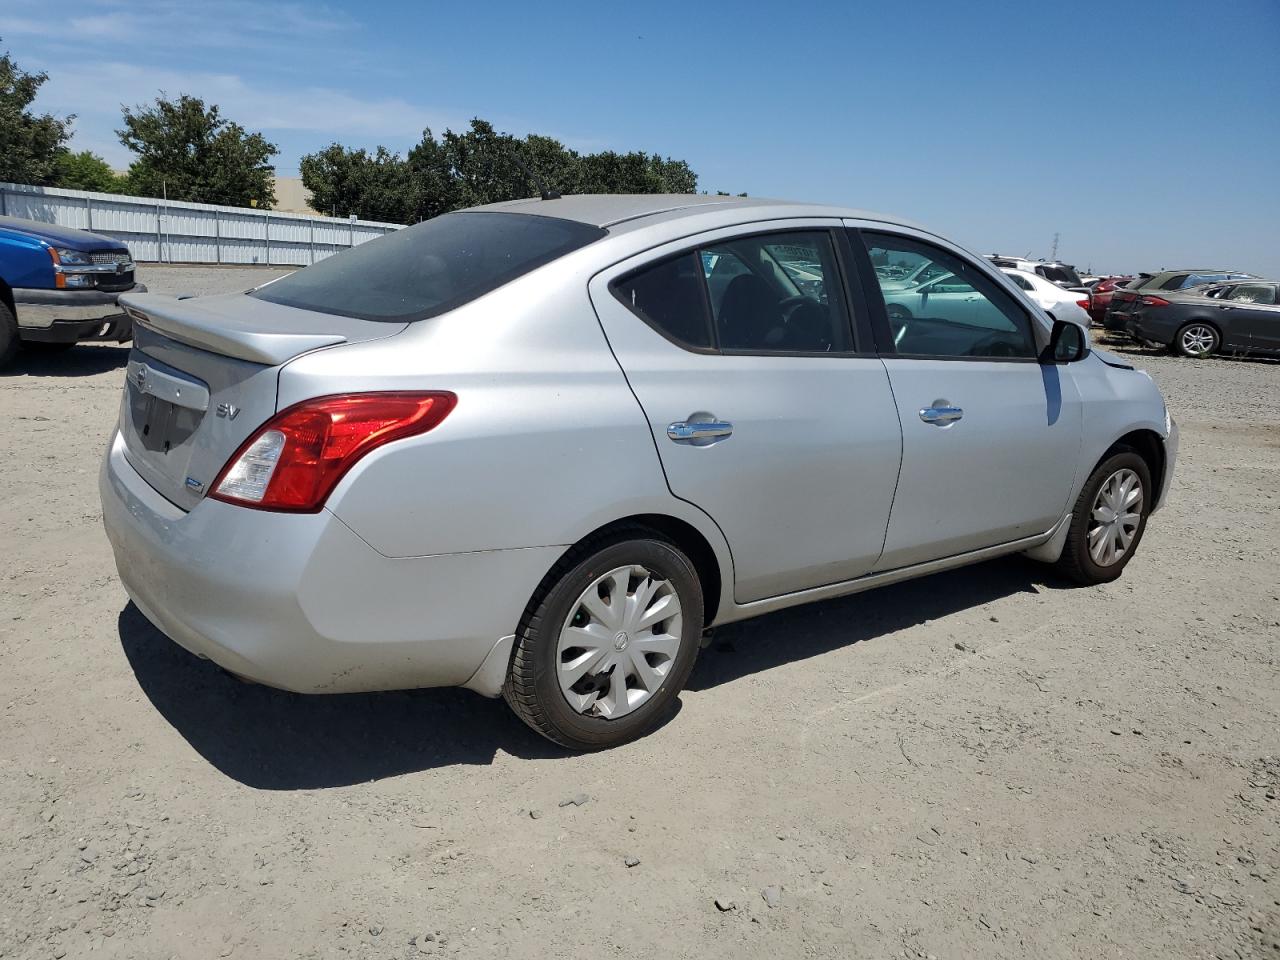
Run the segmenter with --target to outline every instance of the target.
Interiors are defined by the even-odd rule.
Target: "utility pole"
[[[1060,234],[1056,231],[1053,238],[1050,261],[1056,262],[1058,250]]]

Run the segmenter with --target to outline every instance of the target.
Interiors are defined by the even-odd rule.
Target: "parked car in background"
[[[1085,327],[1090,325],[1089,307],[1091,298],[1076,291],[1066,289],[1040,275],[1022,270],[1003,268],[1003,272],[1034,301],[1057,319],[1071,320]]]
[[[1090,347],[1083,326],[1049,316],[989,263],[921,228],[846,208],[725,197],[614,195],[506,202],[440,216],[356,247],[247,293],[192,299],[146,294],[123,298],[136,324],[120,416],[99,476],[104,521],[122,583],[139,609],[176,642],[249,679],[305,693],[458,685],[505,699],[531,728],[572,749],[600,749],[635,739],[667,717],[697,657],[704,628],[1021,551],[1086,584],[1115,580],[1136,553],[1150,513],[1166,499],[1178,434],[1152,378]],[[965,296],[935,290],[912,316],[896,314],[872,264],[935,265]]]
[[[1145,294],[1179,291],[1200,285],[1234,280],[1259,279],[1252,274],[1236,271],[1206,268],[1184,268],[1176,270],[1167,270],[1156,273],[1140,273],[1131,281],[1115,288],[1103,320],[1103,325],[1110,331],[1124,331],[1140,297]]]
[[[1132,276],[1110,276],[1097,278],[1089,287],[1090,291],[1090,305],[1088,309],[1093,322],[1102,324],[1116,289],[1134,279]]]
[[[131,334],[131,322],[116,302],[122,293],[144,293],[147,287],[134,281],[134,261],[125,245],[114,238],[46,223],[0,216],[0,366],[8,362],[21,344],[36,349],[66,349],[83,340],[127,341]]]
[[[987,256],[998,268],[1021,270],[1038,275],[1062,287],[1079,292],[1087,292],[1087,288],[1081,279],[1074,266],[1057,261],[1031,260],[1026,258],[994,254]]]
[[[1205,286],[1174,292],[1141,294],[1129,310],[1127,332],[1137,340],[1167,345],[1182,356],[1203,357],[1219,352],[1280,353],[1280,286],[1275,282],[1250,280],[1242,282]]]

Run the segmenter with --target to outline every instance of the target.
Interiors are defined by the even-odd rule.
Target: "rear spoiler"
[[[148,293],[122,295],[118,303],[137,325],[159,333],[171,339],[230,357],[273,366],[281,364],[305,352],[346,342],[349,337],[339,332],[286,332],[290,320],[296,321],[298,311],[240,294],[198,299]]]

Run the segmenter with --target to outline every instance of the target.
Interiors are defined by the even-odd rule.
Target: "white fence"
[[[103,234],[126,243],[137,261],[233,264],[306,265],[402,227],[396,224],[313,216],[236,207],[161,200],[0,182],[0,215],[36,220]]]

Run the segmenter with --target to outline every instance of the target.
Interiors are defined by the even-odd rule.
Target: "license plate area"
[[[198,427],[203,414],[177,405],[153,395],[142,393],[130,385],[131,416],[134,430],[142,446],[146,451],[166,456],[174,449],[184,446]]]

